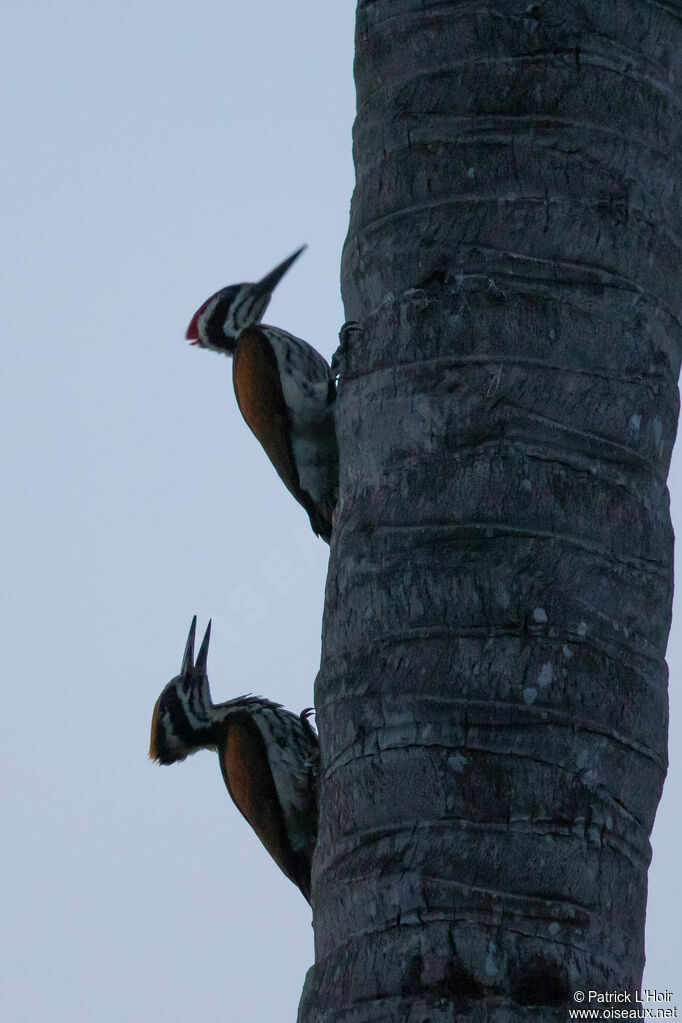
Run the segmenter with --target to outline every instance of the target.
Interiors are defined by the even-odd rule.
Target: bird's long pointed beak
[[[206,673],[207,669],[207,659],[210,640],[211,628],[211,621],[210,619],[196,659],[195,670]]]
[[[194,646],[197,618],[194,614],[191,624],[184,652],[180,675],[185,676],[193,670],[194,666]]]
[[[287,271],[301,254],[307,247],[307,245],[303,245],[285,260],[258,282],[253,285],[253,291],[258,296],[262,296],[271,294],[276,286]]]

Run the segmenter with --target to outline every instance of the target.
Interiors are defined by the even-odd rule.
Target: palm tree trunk
[[[682,6],[675,0],[460,0],[360,0],[357,24],[356,186],[343,265],[345,310],[366,332],[349,336],[337,402],[342,486],[328,579],[317,714],[323,749],[320,828],[312,881],[317,964],[308,973],[299,1016],[301,1023],[389,1021],[565,1021],[575,990],[636,990],[641,980],[649,837],[666,770],[667,672],[664,657],[671,613],[673,544],[666,479],[677,420],[681,327]]]

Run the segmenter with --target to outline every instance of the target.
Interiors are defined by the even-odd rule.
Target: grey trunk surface
[[[345,313],[366,331],[351,336],[342,366],[338,404],[341,486],[326,595],[322,662],[315,693],[322,750],[319,839],[312,872],[316,962],[307,975],[299,1023],[368,1023],[372,1021],[566,1021],[574,990],[633,991],[641,981],[649,838],[667,766],[667,671],[664,657],[671,615],[673,542],[666,480],[677,421],[681,328],[682,5],[678,2],[364,0],[358,5],[356,67],[358,114],[354,134],[357,180],[343,262]]]

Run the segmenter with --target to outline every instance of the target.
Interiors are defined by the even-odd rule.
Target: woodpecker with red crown
[[[232,800],[284,874],[299,888],[309,902],[311,861],[317,834],[317,769],[319,758],[319,740],[308,719],[312,709],[305,710],[298,716],[269,700],[252,696],[242,696],[224,703],[213,704],[207,674],[207,661],[211,625],[210,621],[194,663],[196,615],[192,621],[183,657],[181,672],[167,684],[154,706],[149,757],[163,765],[181,761],[201,749],[214,749],[218,753],[222,775]]]
[[[193,316],[186,334],[191,343],[233,356],[233,382],[237,402],[244,419],[262,446],[285,485],[307,512],[314,532],[330,543],[333,511],[338,498],[338,454],[335,427],[336,388],[331,368],[321,354],[306,342],[279,328],[260,324],[274,288],[303,250],[303,246],[258,282],[231,285],[220,290],[205,301]]]

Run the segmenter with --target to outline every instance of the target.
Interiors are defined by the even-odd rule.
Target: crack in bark
[[[358,760],[378,758],[387,750],[419,748],[438,748],[460,752],[470,750],[495,756],[501,754],[499,749],[482,741],[474,742],[468,737],[465,741],[453,741],[452,745],[419,737],[419,741],[394,742],[380,746],[374,750],[363,749],[367,737],[380,734],[382,728],[367,730],[361,741],[357,740],[340,750],[325,766],[322,777],[326,780],[343,768]],[[576,721],[569,722],[550,721],[548,717],[557,713],[548,709],[544,713],[546,720],[542,720],[542,711],[539,715],[540,721],[507,721],[507,729],[513,729],[517,724],[520,731],[528,726],[545,728],[549,726],[562,727],[575,734],[587,734],[609,739],[613,742],[650,761],[666,775],[667,765],[656,752],[633,740],[605,728]],[[522,761],[556,768],[576,778],[581,772],[561,761],[505,748],[504,755]],[[615,802],[620,811],[624,811],[640,828],[645,826],[609,792],[608,799]],[[489,701],[492,706],[507,706],[516,710],[525,705],[506,703],[502,701]],[[451,701],[472,705],[483,701]],[[460,728],[468,729],[468,721],[458,722]],[[476,722],[477,729],[483,729],[481,723]],[[495,724],[490,724],[490,730],[495,731]]]
[[[456,135],[441,138],[429,136],[415,142],[442,142],[452,147],[468,145],[472,142],[511,143],[518,136],[529,142],[532,148],[541,151],[550,148],[558,155],[586,157],[590,163],[597,165],[598,161],[590,157],[590,153],[580,149],[568,149],[566,142],[566,133],[573,130],[584,138],[585,133],[608,137],[655,154],[667,163],[677,166],[682,165],[682,159],[673,151],[640,137],[627,134],[602,122],[589,122],[548,114],[478,113],[474,111],[467,115],[443,112],[420,115],[418,124],[427,125],[437,119],[458,127]],[[389,154],[400,152],[405,147],[388,145],[384,150],[383,156],[366,161],[356,176],[359,183],[369,176],[367,172],[377,164],[383,164]],[[542,133],[528,140],[529,128],[540,129]],[[556,136],[550,136],[544,129],[556,129]],[[404,120],[414,115],[404,111]],[[562,148],[556,148],[555,143],[560,140]],[[505,131],[506,124],[511,125],[511,130]],[[481,127],[488,122],[489,128]]]
[[[463,256],[467,248],[479,255],[499,256],[553,269],[555,281],[560,281],[564,287],[598,284],[602,287],[630,293],[640,300],[645,300],[655,310],[665,315],[677,326],[682,326],[682,313],[677,313],[661,299],[657,299],[626,275],[617,273],[595,263],[562,257],[553,258],[539,257],[494,246],[471,243],[465,246],[461,237],[454,245]],[[415,212],[430,213],[443,208],[461,205],[457,198],[445,198],[440,200],[430,200],[399,208],[365,223],[356,231],[358,247],[368,235],[376,234],[398,222],[410,218]],[[370,316],[380,310],[384,304],[384,300],[370,311]],[[570,273],[576,274],[575,280],[568,280]],[[576,276],[581,273],[586,275],[581,278]]]
[[[422,927],[424,923],[430,924],[451,922],[455,925],[461,923],[472,925],[471,919],[465,914],[459,915],[451,910],[446,912],[425,913],[421,910],[421,919],[411,920],[406,913],[377,927],[357,930],[333,948],[324,959],[318,960],[318,964],[322,964],[328,959],[358,940],[371,938],[391,931],[397,928]],[[488,930],[503,931],[524,937],[535,936],[531,929],[526,930],[493,920],[488,921],[476,919],[475,925]],[[581,951],[593,951],[593,940],[591,934],[582,942],[562,940],[553,935],[546,935],[545,940],[554,944]],[[580,909],[599,923],[603,923],[603,918],[589,909]],[[624,928],[611,924],[610,926],[621,933],[630,944],[631,939],[629,933]],[[610,956],[602,954],[604,959],[608,960]],[[485,1004],[489,1004],[491,1000],[487,999]],[[354,1000],[355,1004],[362,1000]]]
[[[555,363],[548,360],[529,356],[501,354],[491,351],[479,354],[437,356],[417,360],[411,359],[387,367],[374,367],[364,371],[356,370],[343,376],[344,382],[355,381],[378,374],[398,373],[412,371],[416,369],[444,368],[477,365],[500,364],[506,366],[527,366],[555,372],[564,376],[585,377],[629,386],[646,387],[653,391],[655,387],[651,380],[663,381],[668,377],[671,381],[675,380],[673,373],[651,374],[647,377],[633,373],[614,374],[603,371],[565,364]],[[514,275],[503,271],[495,275],[502,279],[516,279]],[[487,281],[491,278],[487,275],[476,275]],[[400,301],[401,296],[397,296],[395,301]]]
[[[365,483],[380,484],[383,479],[391,476],[394,470],[407,472],[416,466],[436,463],[457,468],[482,460],[490,460],[491,454],[504,458],[520,458],[564,467],[574,472],[605,481],[611,486],[623,488],[640,501],[644,492],[649,492],[652,482],[658,484],[663,492],[667,493],[667,481],[650,471],[649,464],[638,468],[637,475],[633,475],[630,466],[617,459],[603,458],[568,449],[562,444],[554,444],[549,440],[540,443],[518,433],[513,435],[486,437],[480,441],[458,447],[456,452],[446,455],[440,460],[434,455],[413,455],[374,472],[353,478],[353,483],[345,488],[344,496],[346,503],[349,498],[355,499]],[[649,477],[644,485],[640,477],[640,472]],[[382,369],[375,372],[386,372]]]
[[[589,832],[600,825],[591,822],[583,815],[571,820],[539,818],[537,827],[533,818],[511,818],[483,821],[454,816],[419,822],[417,826],[430,832],[458,830],[483,834],[498,834],[549,837],[556,839],[584,840],[584,844],[606,846],[626,859],[637,869],[648,868],[651,852],[647,828],[640,826],[645,836],[645,841],[638,844],[635,840],[630,840],[601,825],[599,843],[589,836]],[[358,829],[349,837],[337,837],[335,844],[335,855],[316,868],[319,873],[329,874],[341,862],[357,851],[395,836],[403,837],[410,824],[410,820],[403,820],[391,825],[384,824],[377,828]],[[459,881],[451,882],[476,889],[480,886],[471,886]],[[404,853],[409,846],[404,844],[399,852]],[[353,875],[357,880],[361,875],[355,870]],[[403,874],[407,875],[412,872],[404,869]],[[412,835],[418,828],[412,827]],[[529,827],[518,826],[524,824]]]
[[[520,15],[492,11],[488,5],[472,5],[467,0],[463,0],[459,3],[454,0],[430,0],[429,9],[410,8],[406,13],[397,15],[390,13],[387,17],[375,19],[372,27],[381,27],[393,20],[428,20],[432,17],[435,21],[457,20],[450,15],[478,16],[482,15],[513,20],[527,20],[526,12]],[[647,5],[651,8],[658,8],[676,19],[682,19],[682,13],[674,3],[663,0],[646,0]],[[357,10],[359,14],[383,0],[360,0]],[[650,13],[649,23],[646,35],[650,31],[652,17]]]
[[[592,448],[589,455],[579,449],[574,452],[577,461],[582,457],[586,472],[593,476],[600,461],[609,466],[617,465],[647,475],[665,488],[668,476],[650,458],[646,458],[627,446],[615,444],[597,434],[590,434],[583,431],[584,436],[595,441],[613,446],[614,452],[603,451],[600,455]],[[500,446],[507,440],[510,451],[518,450],[520,445],[542,449],[535,439],[536,435],[526,433],[521,429],[522,423],[516,423],[514,428],[507,424],[503,437],[497,432],[482,438],[480,442],[458,448],[456,454],[443,459],[443,463],[462,463],[461,453],[466,454],[491,447]],[[402,457],[386,463],[378,470],[353,477],[354,490],[360,489],[359,485],[366,481],[379,481],[397,471],[419,465],[427,465],[438,460],[435,451],[424,454],[409,453]],[[561,452],[567,453],[564,463],[570,466],[569,449],[565,443],[557,443],[553,450],[549,440],[543,443],[546,451],[556,451],[543,460],[561,463]],[[618,457],[617,451],[635,453],[633,458]],[[529,420],[537,422],[548,422],[538,415],[529,415]],[[512,403],[498,397],[494,407]],[[349,495],[347,489],[344,496],[346,503]],[[523,412],[523,406],[516,406]],[[602,478],[607,478],[607,474],[602,474]]]
[[[442,78],[463,70],[471,70],[481,67],[489,74],[491,68],[525,69],[540,66],[543,71],[571,69],[575,67],[575,50],[549,50],[542,52],[519,53],[508,56],[498,56],[489,52],[483,57],[467,57],[442,64],[433,63],[427,67],[419,66],[413,71],[399,75],[393,75],[387,84],[377,85],[371,90],[362,105],[358,105],[357,117],[365,122],[370,121],[369,112],[374,105],[383,108],[382,103],[390,102],[390,98],[412,82],[418,83],[421,88],[431,79]],[[651,90],[667,100],[674,113],[679,113],[682,109],[677,102],[677,91],[664,80],[642,70],[635,70],[632,66],[620,67],[614,61],[608,62],[608,55],[597,51],[580,50],[580,63],[591,70],[605,72],[631,81],[650,86]]]
[[[632,296],[631,305],[642,302],[654,311],[670,320],[675,332],[682,326],[682,312],[678,313],[671,309],[663,300],[657,299],[629,277],[608,270],[598,264],[563,257],[551,258],[534,256],[490,245],[466,244],[460,239],[456,246],[460,254],[460,261],[482,256],[501,257],[552,270],[552,276],[540,283],[548,282],[561,289],[599,286],[617,293],[622,292]],[[416,210],[425,212],[432,208],[456,204],[457,200],[430,201],[393,211],[366,223],[356,231],[356,243],[359,263],[362,264],[361,239],[365,236],[375,234],[410,215]],[[386,304],[385,298],[365,314],[365,320],[379,313]],[[489,281],[490,273],[480,273]],[[495,269],[496,277],[505,272]],[[528,281],[539,280],[530,276]],[[560,296],[557,301],[567,301]],[[572,273],[575,277],[570,279]]]
[[[630,204],[625,197],[615,202],[598,198],[580,201],[574,197],[548,193],[541,195],[519,194],[502,195],[494,192],[485,195],[478,191],[466,195],[460,192],[456,198],[449,197],[445,200],[430,200],[424,203],[414,203],[408,206],[402,206],[383,217],[390,216],[395,212],[406,213],[422,210],[430,210],[443,201],[449,205],[470,206],[475,208],[483,221],[486,206],[502,206],[506,204],[520,208],[526,207],[533,211],[536,207],[544,210],[547,219],[550,210],[565,208],[570,215],[571,207],[592,212],[614,211],[616,215],[612,219],[612,226],[622,227],[623,215],[636,224],[643,225],[656,233],[664,235],[678,252],[682,249],[682,241],[675,231],[670,227],[668,222],[652,220],[646,216],[643,209]],[[371,226],[376,222],[370,221],[366,226]]]
[[[399,633],[385,633],[378,635],[369,643],[360,643],[334,654],[323,652],[319,676],[334,672],[334,664],[339,664],[340,670],[345,670],[346,663],[365,653],[375,652],[377,647],[389,647],[431,639],[467,639],[494,638],[507,636],[520,637],[527,635],[526,623],[512,626],[502,626],[490,625],[456,629],[446,626],[407,627]],[[621,644],[616,645],[591,635],[589,641],[575,629],[556,629],[556,637],[594,650],[635,674],[647,683],[651,683],[651,676],[632,663],[632,648],[626,647],[627,660],[622,655]],[[639,655],[658,667],[665,662],[663,655],[654,655],[638,650]]]
[[[665,583],[669,580],[670,574],[661,563],[650,559],[621,554],[607,549],[601,545],[578,537],[553,531],[524,528],[506,523],[466,521],[454,523],[432,523],[422,519],[419,524],[376,524],[375,533],[414,533],[425,534],[429,533],[455,535],[462,530],[491,531],[497,534],[489,539],[495,539],[499,536],[523,536],[531,539],[548,540],[576,548],[589,555],[598,557],[609,563],[622,564],[648,575],[658,575]],[[644,645],[652,646],[647,640],[633,630],[629,630],[632,636]]]

